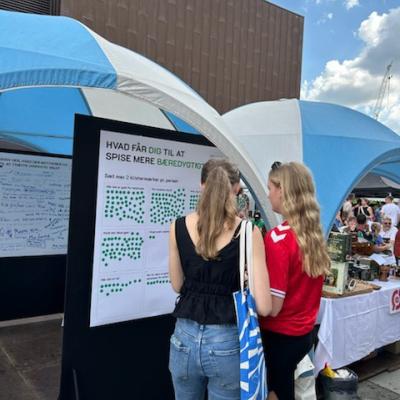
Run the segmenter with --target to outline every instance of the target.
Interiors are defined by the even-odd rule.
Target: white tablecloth
[[[324,366],[325,362],[329,363],[332,368],[339,368],[361,359],[374,350],[390,343],[400,340],[400,313],[390,315],[390,301],[393,290],[400,287],[400,280],[392,280],[387,282],[374,282],[382,287],[380,290],[365,294],[336,299],[322,298],[318,321],[320,325],[318,336],[319,342],[316,349],[314,362],[316,375]]]

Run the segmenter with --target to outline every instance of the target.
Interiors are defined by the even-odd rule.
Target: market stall
[[[317,323],[319,325],[318,338],[314,362],[316,375],[327,364],[334,369],[346,366],[365,357],[373,351],[387,345],[400,340],[400,269],[397,265],[390,240],[386,245],[379,234],[369,232],[368,224],[358,224],[346,227],[348,233],[331,232],[327,244],[327,248],[332,261],[330,273],[325,279],[322,298]],[[376,238],[382,239],[382,244],[376,244]]]
[[[333,368],[339,368],[350,364],[363,358],[376,349],[396,341],[400,340],[400,279],[392,279],[387,282],[374,281],[377,285],[381,286],[381,290],[375,290],[369,293],[353,296],[333,299],[329,298],[322,298],[318,321],[320,325],[314,363],[316,375],[323,367],[326,362]]]

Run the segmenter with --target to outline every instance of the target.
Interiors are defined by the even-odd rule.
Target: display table
[[[374,282],[382,287],[381,289],[370,293],[354,296],[335,299],[322,298],[320,310],[317,321],[320,325],[318,336],[319,341],[316,349],[314,362],[316,375],[323,368],[326,361],[333,368],[339,368],[350,364],[363,358],[376,349],[396,341],[400,340],[400,313],[390,314],[390,306],[394,290],[400,288],[400,280],[391,280],[387,282]]]

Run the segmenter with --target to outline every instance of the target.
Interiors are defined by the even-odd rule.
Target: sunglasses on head
[[[279,168],[282,164],[283,163],[279,161],[275,161],[271,166],[271,170],[275,170]]]

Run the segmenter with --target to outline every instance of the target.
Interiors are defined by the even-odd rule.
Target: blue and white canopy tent
[[[33,15],[0,11],[0,144],[13,143],[28,148],[51,153],[68,154],[72,153],[73,119],[75,113],[85,114],[171,129],[202,133],[223,152],[237,163],[247,183],[267,216],[269,226],[278,222],[266,198],[266,174],[271,162],[277,159],[304,161],[313,171],[322,208],[323,223],[327,231],[338,208],[346,195],[362,176],[371,171],[400,183],[400,164],[399,137],[381,124],[357,112],[334,105],[293,100],[250,104],[227,113],[223,118],[190,88],[173,74],[142,56],[105,40],[77,21],[69,18]]]
[[[396,133],[370,117],[348,108],[332,104],[292,100],[254,103],[240,107],[225,114],[223,118],[235,136],[251,155],[260,175],[266,181],[269,168],[274,161],[278,160],[283,162],[295,160],[305,163],[313,172],[322,213],[322,221],[325,233],[329,231],[337,211],[348,194],[361,178],[370,171],[400,183],[400,138]],[[272,226],[278,222],[277,217],[272,211],[267,209],[266,217]]]
[[[265,185],[246,149],[230,132],[219,114],[188,86],[173,74],[143,56],[107,41],[79,22],[70,18],[37,15],[0,11],[0,144],[13,142],[27,148],[61,154],[71,154],[74,114],[79,113],[160,127],[201,133],[219,148],[226,156],[235,161],[256,198],[263,204],[267,202]]]

